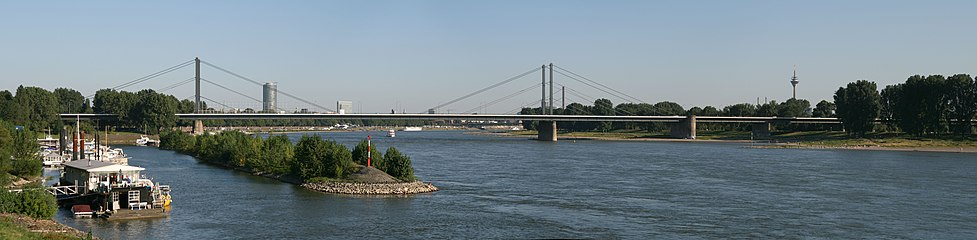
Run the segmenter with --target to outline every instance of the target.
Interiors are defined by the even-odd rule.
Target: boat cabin
[[[152,181],[140,178],[141,172],[144,168],[99,161],[83,160],[78,161],[72,161],[64,164],[63,176],[61,178],[62,185],[77,185],[88,191],[108,192],[110,188],[133,187],[152,187]]]

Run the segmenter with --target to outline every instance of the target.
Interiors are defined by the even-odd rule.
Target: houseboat
[[[422,131],[423,129],[423,127],[405,127],[403,131],[407,132],[412,131]]]
[[[74,187],[74,193],[71,197],[73,203],[87,204],[96,215],[113,219],[164,217],[168,215],[167,207],[171,200],[169,186],[156,183],[140,174],[145,168],[100,161],[79,160],[65,163],[61,178],[60,185]]]

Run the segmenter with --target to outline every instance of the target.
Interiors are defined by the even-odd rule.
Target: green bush
[[[319,135],[304,135],[297,143],[295,149],[295,156],[292,169],[294,174],[304,179],[311,179],[317,177],[324,177],[340,179],[345,177],[352,172],[354,166],[352,162],[352,154],[346,147],[333,141],[329,141],[323,140]]]
[[[261,165],[263,165],[262,171],[266,171],[273,174],[287,174],[292,163],[294,155],[294,148],[291,142],[286,135],[272,135],[265,140],[262,149],[262,153]]]
[[[389,147],[384,156],[384,160],[386,164],[387,169],[385,172],[394,177],[400,180],[405,181],[415,181],[414,173],[411,161],[409,157],[400,153],[395,147]]]
[[[54,196],[41,189],[27,189],[19,193],[9,192],[5,189],[0,189],[0,212],[22,214],[37,218],[49,219],[53,217],[57,210],[57,202]]]

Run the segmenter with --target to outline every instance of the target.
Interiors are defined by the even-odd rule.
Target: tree
[[[414,172],[413,168],[412,163],[409,157],[400,153],[395,147],[389,147],[384,155],[384,160],[388,165],[388,169],[386,172],[392,176],[402,181],[412,181],[416,179],[413,172]]]
[[[159,132],[160,128],[170,128],[175,126],[176,121],[177,103],[175,98],[171,98],[163,94],[156,93],[155,91],[147,89],[137,92],[138,101],[130,111],[130,116],[134,119],[136,127],[142,128],[144,133],[155,134]]]
[[[903,106],[899,102],[901,101],[902,95],[903,84],[887,85],[881,92],[881,104],[880,117],[888,127],[899,126],[912,125],[914,124],[906,124],[902,122],[908,120],[898,118],[904,115],[903,111],[906,110],[899,108]],[[904,129],[902,130],[910,133],[910,130]]]
[[[84,105],[86,100],[82,94],[76,90],[65,88],[58,88],[54,90],[53,94],[57,97],[58,101],[59,113],[82,113],[84,109]]]
[[[38,152],[39,145],[33,132],[29,131],[26,127],[25,129],[13,130],[11,134],[12,140],[11,154],[13,163],[10,170],[11,174],[24,177],[40,176],[42,172],[42,159]]]
[[[0,120],[0,186],[5,186],[10,183],[10,179],[8,179],[6,173],[10,171],[12,166],[11,160],[13,155],[13,147],[14,143],[13,138],[11,131],[14,131],[14,127],[10,124],[5,121]]]
[[[865,132],[871,130],[881,108],[880,97],[875,83],[864,80],[858,80],[838,89],[834,96],[834,100],[837,107],[836,113],[841,119],[842,123],[849,135],[854,136],[864,136]]]
[[[739,103],[741,104],[736,104],[729,106],[724,107],[723,111],[723,115],[728,116],[736,116],[741,117],[752,116],[756,116],[756,106],[748,103]]]
[[[291,142],[286,135],[273,135],[268,137],[265,141],[262,149],[264,161],[267,165],[266,170],[271,173],[280,175],[288,173],[289,166],[291,166],[294,156],[294,148]]]
[[[702,109],[701,117],[702,116],[721,116],[723,113],[715,107],[711,106],[707,106]]]
[[[15,123],[26,126],[32,129],[54,129],[61,127],[60,117],[58,114],[58,100],[52,93],[42,88],[36,87],[28,87],[20,86],[17,90],[14,99],[14,115]]]
[[[12,122],[15,120],[14,117],[15,114],[14,99],[13,95],[7,90],[2,90],[0,93],[0,120],[4,120]]]
[[[902,130],[908,133],[916,135],[920,135],[928,133],[938,133],[945,132],[946,128],[945,119],[945,110],[947,106],[945,99],[945,79],[940,75],[935,75],[924,77],[919,75],[915,75],[908,78],[906,82],[898,87],[894,87],[886,94],[891,96],[887,96],[895,99],[892,113],[897,122]]]
[[[948,120],[955,120],[952,130],[956,133],[965,134],[969,134],[973,132],[971,120],[977,115],[977,86],[972,78],[966,74],[959,74],[949,77],[946,81],[945,86],[945,90],[947,105],[947,116]]]
[[[330,152],[329,146],[327,146],[324,140],[319,135],[303,135],[297,143],[295,147],[295,152],[296,156],[302,156],[297,158],[293,162],[292,172],[303,179],[309,179],[325,175],[325,169],[324,160]]]
[[[612,101],[602,98],[595,100],[594,105],[592,109],[591,115],[606,116],[611,116],[615,115]],[[597,130],[602,131],[607,131],[611,130],[613,125],[609,122],[597,122]]]
[[[812,115],[814,116],[812,117],[820,117],[822,118],[833,117],[835,116],[836,106],[833,102],[830,102],[825,100],[821,100],[816,106],[813,111]]]
[[[682,106],[677,103],[667,101],[663,101],[657,103],[653,105],[650,115],[667,116],[681,116],[686,114],[686,110]]]
[[[811,115],[810,103],[808,100],[792,98],[782,103],[776,108],[777,112],[776,116],[783,117],[810,117]]]
[[[777,115],[778,113],[778,109],[777,109],[779,105],[775,100],[771,100],[770,102],[762,104],[763,105],[758,106],[756,112],[756,116],[767,117],[772,117]]]

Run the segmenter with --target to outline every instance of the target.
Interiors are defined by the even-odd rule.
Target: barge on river
[[[101,217],[106,217],[110,219],[164,217],[168,215],[168,208],[171,201],[169,186],[156,183],[140,174],[145,168],[107,162],[79,160],[65,163],[59,186],[51,187],[56,190],[53,191],[62,205],[73,206],[81,205],[88,206],[95,215]]]

